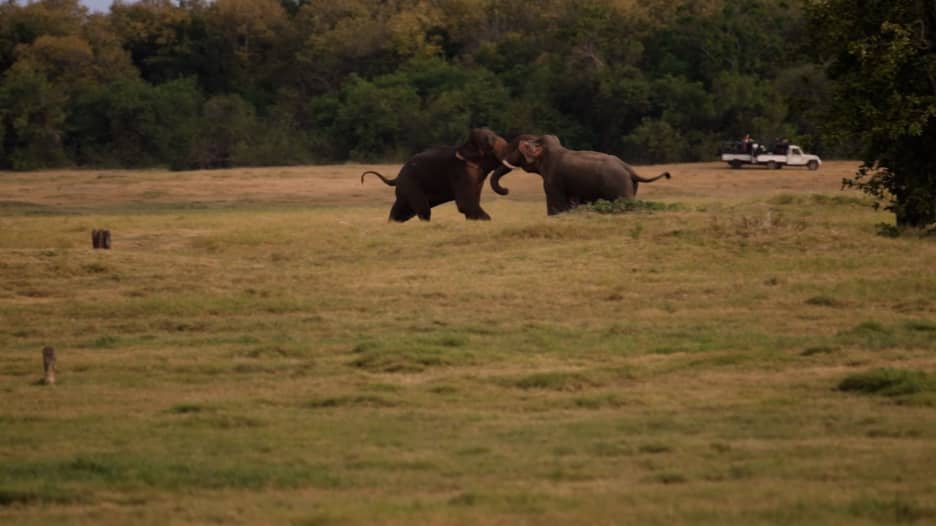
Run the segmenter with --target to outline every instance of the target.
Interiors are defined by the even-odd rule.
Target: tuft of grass
[[[433,348],[418,347],[404,350],[396,349],[380,349],[363,352],[349,363],[350,366],[371,372],[398,373],[416,373],[424,371],[428,368],[457,365],[460,360],[451,356],[441,349]]]
[[[898,495],[891,499],[883,499],[871,497],[854,500],[848,507],[848,512],[855,517],[872,519],[881,523],[911,524],[923,521],[929,521],[936,518],[936,509],[924,506],[913,500]]]
[[[475,506],[481,500],[481,496],[475,493],[467,492],[455,496],[449,499],[448,504],[452,506],[463,506],[468,507]]]
[[[507,228],[496,234],[495,236],[498,241],[534,240],[550,240],[581,239],[583,235],[587,235],[580,230],[566,224],[558,222],[551,222],[547,223],[540,223],[519,227],[515,227]]]
[[[654,442],[650,443],[646,443],[639,446],[638,451],[642,453],[656,454],[667,453],[672,451],[672,446],[661,443]]]
[[[779,193],[766,201],[775,205],[804,205],[813,207],[818,205],[824,208],[838,206],[848,207],[859,206],[870,206],[870,201],[863,197],[856,197],[851,195],[837,194],[832,195],[826,194],[817,194],[805,195],[789,193]]]
[[[806,300],[806,304],[810,305],[828,307],[840,307],[844,305],[841,301],[831,297],[823,295],[814,296]]]
[[[851,332],[854,333],[879,334],[888,334],[892,332],[881,323],[873,320],[862,322],[854,327]]]
[[[834,195],[822,194],[813,194],[809,197],[812,204],[824,206],[869,206],[871,202],[867,197],[848,195],[840,193]]]
[[[39,505],[54,505],[86,503],[91,500],[85,495],[68,492],[64,489],[46,484],[43,487],[35,489],[7,489],[0,487],[0,510],[4,507]]]
[[[382,408],[397,407],[399,403],[380,396],[372,395],[348,395],[344,396],[327,397],[309,401],[306,406],[313,409],[338,408],[360,407],[373,408]]]
[[[110,270],[108,266],[100,263],[95,262],[83,265],[82,269],[87,273],[92,274],[99,274],[108,273]]]
[[[104,335],[97,338],[85,345],[85,347],[100,348],[112,348],[116,346],[118,342],[118,338],[113,336],[108,335]]]
[[[616,408],[625,405],[623,401],[614,393],[609,393],[595,396],[574,398],[573,402],[574,406],[579,408],[595,410],[605,408]]]
[[[458,389],[454,386],[445,384],[441,385],[437,385],[430,388],[428,392],[439,395],[449,395],[457,393]]]
[[[886,223],[878,223],[876,226],[876,232],[878,236],[888,238],[898,238],[902,235],[902,230],[897,226],[892,224]]]
[[[913,320],[905,323],[904,325],[906,329],[910,331],[930,333],[928,332],[936,332],[936,323],[928,320]]]
[[[899,344],[900,340],[899,335],[895,334],[894,331],[878,321],[871,320],[860,323],[850,329],[841,331],[836,335],[836,339],[845,344],[858,345],[868,348],[878,349],[891,348]]]
[[[178,404],[173,406],[168,409],[168,412],[174,414],[193,414],[200,413],[213,410],[212,409],[204,405],[188,403]]]
[[[872,371],[851,375],[842,380],[837,387],[842,391],[856,391],[862,393],[894,397],[912,395],[929,392],[936,392],[936,376],[924,371],[887,368],[881,368]]]
[[[553,372],[543,372],[524,376],[514,381],[513,385],[521,389],[529,390],[533,389],[540,390],[565,391],[580,391],[597,385],[597,382],[583,374],[574,372],[555,371]]]
[[[822,354],[829,354],[834,353],[839,351],[839,348],[834,346],[821,345],[805,348],[800,354],[803,356],[810,356]]]
[[[29,461],[7,462],[5,472],[6,477],[20,477],[24,474],[37,474],[55,492],[80,482],[84,487],[96,489],[117,488],[129,489],[149,488],[178,491],[201,489],[244,489],[318,487],[334,487],[341,482],[325,467],[301,462],[283,463],[229,459],[213,455],[172,458],[159,458],[137,455],[80,455],[37,462]]]
[[[622,443],[600,441],[602,442],[593,443],[590,449],[591,453],[599,457],[613,457],[628,456],[633,454],[633,449],[626,444]]]
[[[352,352],[357,355],[348,365],[371,372],[406,373],[418,373],[432,367],[459,366],[469,365],[475,362],[475,356],[468,347],[469,340],[463,336],[450,334],[434,335],[430,334],[425,336],[406,338],[394,338],[378,341],[366,341],[358,343],[353,347]]]
[[[666,472],[658,474],[653,478],[658,482],[667,485],[676,484],[680,484],[688,482],[688,479],[683,475],[678,473],[670,472]]]
[[[795,194],[787,193],[782,193],[774,196],[768,199],[767,202],[773,205],[783,205],[800,204],[804,201],[803,197]]]
[[[601,199],[594,202],[577,206],[574,210],[578,212],[590,212],[602,214],[615,214],[641,212],[651,212],[675,210],[680,210],[686,208],[680,204],[670,204],[634,199],[620,198],[613,201]]]

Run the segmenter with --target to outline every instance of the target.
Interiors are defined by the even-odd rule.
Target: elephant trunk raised
[[[517,167],[510,164],[506,161],[502,161],[502,163],[492,174],[490,183],[493,190],[500,195],[509,195],[509,189],[501,186],[499,182],[501,177],[505,175]]]

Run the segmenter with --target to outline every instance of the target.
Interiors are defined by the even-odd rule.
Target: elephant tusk
[[[505,160],[503,160],[501,161],[504,166],[512,170],[514,169],[518,169],[518,167],[511,164]]]
[[[457,150],[455,155],[457,159],[463,161],[466,165],[467,166],[474,169],[480,169],[480,167],[478,163],[465,159]]]

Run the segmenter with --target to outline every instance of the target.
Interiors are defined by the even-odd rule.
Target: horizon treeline
[[[114,4],[108,13],[92,14],[76,0],[41,0],[25,5],[7,0],[0,7],[0,169],[28,170],[66,166],[203,168],[358,161],[399,160],[430,146],[457,143],[471,127],[486,126],[502,134],[554,133],[569,147],[610,152],[636,163],[714,160],[719,142],[750,134],[764,143],[783,136],[822,154],[842,153],[823,141],[818,125],[831,91],[821,66],[810,62],[806,23],[798,1],[768,0],[458,0],[154,0]]]

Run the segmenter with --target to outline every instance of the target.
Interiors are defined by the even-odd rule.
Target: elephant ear
[[[518,149],[523,156],[525,165],[535,165],[542,155],[544,150],[543,141],[539,139],[533,139],[531,140],[525,140],[520,142]]]

